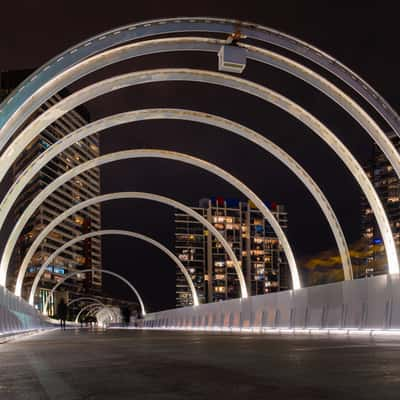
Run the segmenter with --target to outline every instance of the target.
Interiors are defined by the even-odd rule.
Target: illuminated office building
[[[73,245],[59,256],[44,274],[35,301],[37,307],[41,308],[50,288],[68,272],[83,269],[93,269],[93,273],[79,275],[67,281],[57,296],[70,297],[82,293],[97,293],[102,286],[101,273],[94,272],[101,267],[101,238],[95,237]],[[13,275],[12,281],[7,284],[10,288],[15,282],[15,277],[24,255],[40,231],[60,213],[76,204],[100,194],[100,168],[94,168],[83,173],[61,187],[46,199],[25,226],[12,261]],[[79,164],[99,156],[99,136],[95,134],[73,145],[50,161],[32,180],[20,196],[13,210],[15,220],[20,215],[33,198],[51,182],[68,170]],[[100,205],[93,205],[81,211],[59,224],[42,243],[32,259],[23,287],[23,297],[27,297],[36,272],[50,254],[67,241],[77,236],[101,228],[101,212]],[[88,123],[89,115],[85,108],[79,107],[60,118],[43,131],[29,144],[13,166],[12,180],[17,179],[20,173],[37,157],[50,146],[64,136]],[[10,71],[0,73],[0,99],[6,97],[31,71]],[[69,94],[64,91],[53,96],[43,104],[33,117],[45,111]]]
[[[209,221],[226,239],[231,246],[242,268],[249,294],[256,295],[288,289],[290,284],[289,280],[288,265],[282,249],[275,234],[261,213],[249,203],[231,199],[214,198],[201,200],[199,206],[193,209]],[[175,251],[191,276],[199,296],[200,302],[205,303],[240,297],[240,290],[239,281],[232,262],[228,257],[220,243],[205,230],[202,224],[186,214],[179,212],[175,212]],[[191,304],[191,296],[186,282],[182,273],[177,268],[176,279],[176,306],[181,307]],[[283,229],[287,230],[287,213],[282,205],[271,204],[270,208]]]

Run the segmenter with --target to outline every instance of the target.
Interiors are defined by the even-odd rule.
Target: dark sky
[[[28,1],[2,3],[0,30],[0,70],[37,67],[72,45],[101,32],[124,24],[162,17],[189,16],[215,16],[248,20],[272,27],[314,44],[355,70],[380,92],[397,111],[400,107],[398,76],[399,66],[397,13],[380,2],[369,2],[370,6],[335,6],[333,2],[285,1],[274,2],[260,1],[225,2],[221,1],[167,1],[153,2],[119,1],[107,2],[86,0]],[[119,91],[87,104],[93,119],[128,110],[162,106],[179,107],[209,112],[229,118],[253,128],[276,142],[299,161],[323,189],[339,217],[349,243],[359,238],[359,190],[344,166],[315,135],[296,120],[271,105],[231,90],[203,85],[176,82],[145,85]],[[169,149],[188,153],[213,162],[244,181],[263,199],[285,204],[289,212],[289,236],[296,256],[301,258],[335,246],[328,226],[311,196],[293,175],[271,156],[242,140],[218,129],[186,122],[154,121],[134,124],[108,131],[101,136],[102,153],[137,147]],[[133,190],[154,192],[175,198],[188,204],[197,205],[199,198],[215,195],[239,197],[236,191],[216,177],[195,168],[171,161],[130,160],[107,165],[102,170],[102,192]],[[126,238],[103,238],[103,267],[122,273],[135,284],[152,310],[174,306],[174,266],[162,255],[146,244]],[[338,106],[307,85],[272,68],[249,62],[243,76],[266,85],[298,102],[320,119],[340,137],[363,164],[371,153],[371,139]],[[173,210],[167,207],[137,200],[120,201],[103,204],[103,227],[131,229],[150,235],[172,248],[174,235]],[[130,71],[163,67],[183,66],[216,70],[216,55],[190,53],[151,56],[122,63],[95,73],[75,84],[74,89],[103,78]],[[111,292],[126,296],[125,289],[105,278],[106,286]]]

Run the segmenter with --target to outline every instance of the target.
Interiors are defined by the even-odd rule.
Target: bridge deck
[[[232,400],[276,398],[283,399],[398,399],[400,387],[400,341],[372,338],[328,338],[281,336],[263,336],[239,334],[219,334],[184,332],[128,331],[119,330],[99,331],[71,331],[55,331],[0,345],[0,399],[55,399],[59,400],[90,399],[228,399]]]

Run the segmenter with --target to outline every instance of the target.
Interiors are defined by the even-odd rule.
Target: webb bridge
[[[387,259],[387,274],[366,279],[353,279],[353,270],[346,238],[340,223],[324,192],[296,160],[276,144],[251,128],[217,115],[187,109],[161,108],[134,110],[108,116],[90,123],[64,136],[31,162],[8,189],[0,203],[0,229],[3,229],[14,204],[36,173],[61,152],[84,138],[112,127],[148,120],[182,120],[219,128],[249,141],[280,161],[304,184],[320,208],[334,236],[343,269],[344,281],[330,284],[304,288],[291,244],[271,211],[246,184],[214,164],[187,154],[157,149],[132,149],[106,154],[75,166],[46,186],[26,208],[2,244],[0,267],[0,334],[51,328],[50,320],[34,308],[34,298],[41,276],[53,258],[70,246],[89,237],[104,235],[124,235],[148,242],[171,258],[185,276],[193,306],[146,314],[145,304],[133,284],[120,275],[106,269],[100,271],[114,276],[126,283],[139,301],[141,316],[139,329],[236,330],[262,332],[322,332],[336,333],[367,332],[394,332],[400,329],[400,290],[398,254],[390,223],[381,200],[361,165],[342,141],[324,124],[299,104],[277,92],[241,76],[249,60],[276,68],[299,79],[323,93],[338,105],[363,128],[385,155],[396,174],[400,178],[400,157],[392,142],[370,113],[358,103],[359,97],[375,109],[394,133],[400,137],[400,118],[390,105],[364,80],[344,65],[322,51],[296,38],[266,27],[242,21],[213,18],[181,18],[148,21],[121,27],[86,40],[60,54],[38,69],[15,89],[0,106],[0,180],[4,180],[7,173],[27,145],[45,129],[68,112],[93,99],[124,88],[156,82],[181,81],[221,86],[256,97],[279,108],[309,128],[309,132],[321,138],[347,167],[367,200],[374,215],[383,241]],[[24,226],[43,201],[61,186],[83,172],[114,161],[136,158],[160,158],[189,164],[207,171],[230,183],[256,206],[273,229],[288,262],[293,290],[250,297],[240,264],[226,238],[207,220],[178,200],[147,192],[120,192],[103,194],[77,204],[62,213],[40,232],[31,245],[19,268],[15,288],[12,293],[6,286],[11,257]],[[164,245],[141,233],[114,229],[94,231],[77,237],[61,246],[38,270],[28,299],[21,298],[24,279],[32,257],[42,242],[59,223],[85,207],[108,201],[127,198],[138,199],[166,204],[192,216],[220,242],[235,269],[240,287],[240,298],[201,305],[190,276],[178,258]],[[137,71],[101,80],[75,91],[33,119],[33,115],[43,103],[65,87],[106,66],[137,57],[172,52],[209,52],[218,57],[218,71],[184,68],[166,68]],[[111,325],[121,319],[118,311],[97,301],[81,310],[94,313],[103,325]],[[339,80],[348,86],[350,95],[333,82]],[[54,287],[53,291],[76,273],[72,272]],[[322,68],[334,79],[329,80],[319,73]]]

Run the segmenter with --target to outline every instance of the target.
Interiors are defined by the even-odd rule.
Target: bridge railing
[[[32,330],[46,328],[50,326],[37,310],[21,298],[16,296],[5,288],[0,286],[0,336]]]
[[[302,329],[383,330],[400,330],[400,275],[383,275],[370,278],[339,282],[300,289],[296,291],[287,291],[250,297],[246,299],[236,299],[201,305],[197,307],[188,307],[148,314],[143,321],[143,328],[197,329],[202,330],[254,330],[258,331],[276,329]]]

